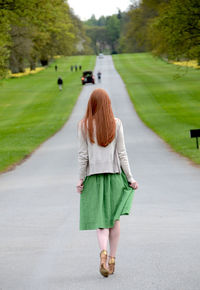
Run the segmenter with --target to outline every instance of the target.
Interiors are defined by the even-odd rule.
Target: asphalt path
[[[188,160],[175,153],[156,135],[141,122],[136,113],[120,77],[114,68],[111,56],[106,56],[102,59],[97,59],[95,72],[102,71],[102,82],[95,85],[85,85],[69,120],[60,131],[44,143],[23,163],[11,171],[0,175],[0,290],[6,290],[95,290],[102,289],[167,290],[200,290],[200,169],[191,164]],[[101,87],[107,90],[111,98],[115,116],[120,118],[123,122],[128,154],[134,177],[138,182],[140,187],[135,193],[130,216],[121,216],[121,235],[116,260],[116,273],[106,279],[99,274],[99,250],[95,231],[79,231],[79,195],[75,190],[78,177],[77,147],[77,123],[83,116],[89,96],[93,88]]]

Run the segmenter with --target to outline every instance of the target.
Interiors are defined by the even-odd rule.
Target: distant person
[[[75,66],[75,70],[76,72],[78,68],[76,64]]]
[[[63,82],[62,78],[60,76],[57,81],[58,87],[59,85],[59,90],[61,91],[62,90]]]
[[[71,72],[73,72],[73,68],[74,68],[72,64],[70,68]]]
[[[100,264],[99,271],[105,278],[114,273],[115,269],[115,260],[120,233],[120,216],[125,215],[129,215],[135,190],[139,187],[131,172],[125,145],[122,121],[113,115],[110,98],[105,90],[99,88],[94,90],[90,96],[84,118],[78,124],[79,149],[78,150],[79,172],[79,180],[77,184],[77,192],[80,193],[80,215],[79,230],[96,230],[97,237],[100,249]],[[110,250],[109,257],[107,250],[108,242],[110,245]],[[124,250],[128,251],[132,251],[132,246]],[[86,258],[89,253],[85,253]]]
[[[55,66],[55,70],[56,72],[58,68],[56,64]]]
[[[80,64],[79,66],[79,71],[81,71],[82,70],[82,66]]]
[[[99,81],[101,81],[101,74],[102,76],[101,72],[98,72],[97,75]]]

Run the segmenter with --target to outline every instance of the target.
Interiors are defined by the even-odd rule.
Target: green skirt
[[[130,211],[134,194],[134,190],[129,186],[126,176],[122,170],[122,174],[116,173],[107,173],[91,175],[86,177],[83,183],[84,187],[82,192],[80,195],[80,230],[94,230],[100,228],[112,228],[116,220],[119,220],[121,215],[128,215]]]

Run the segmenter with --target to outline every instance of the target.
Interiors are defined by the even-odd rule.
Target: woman
[[[120,216],[129,214],[135,189],[137,189],[138,185],[131,173],[125,146],[122,123],[120,119],[114,117],[112,110],[110,98],[105,90],[101,89],[95,89],[90,96],[85,116],[78,124],[79,148],[78,157],[80,169],[80,179],[77,185],[77,190],[80,194],[80,230],[96,230],[100,249],[100,272],[104,277],[108,277],[109,275],[114,273],[116,252],[120,233]],[[107,248],[108,240],[110,245],[110,255],[108,256]],[[109,257],[108,262],[107,266],[107,257]]]

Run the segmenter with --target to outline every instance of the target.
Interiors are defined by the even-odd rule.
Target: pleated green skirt
[[[126,176],[122,170],[122,174],[114,173],[115,174],[109,173],[97,174],[86,177],[84,181],[84,187],[82,192],[80,195],[80,230],[94,230],[100,228],[112,228],[116,220],[119,220],[121,215],[128,215],[130,211],[134,194],[134,190],[129,186]]]

